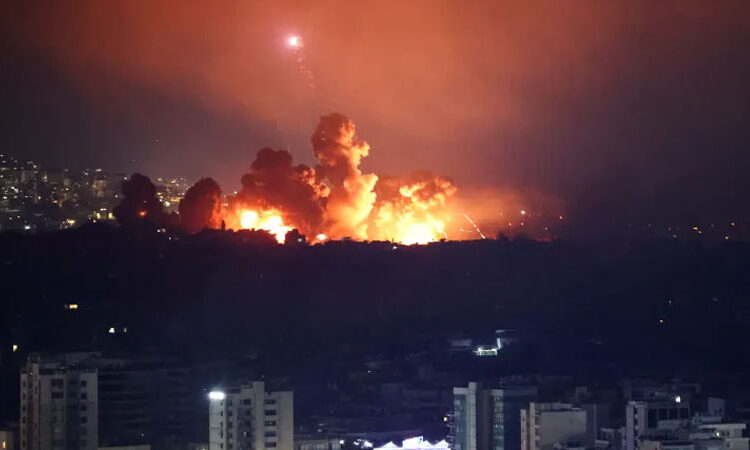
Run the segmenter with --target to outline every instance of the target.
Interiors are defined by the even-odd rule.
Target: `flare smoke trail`
[[[463,213],[462,214],[466,219],[473,227],[483,240],[487,238],[476,224],[467,214]]]
[[[307,65],[304,50],[304,43],[301,37],[295,35],[287,38],[287,44],[293,51],[296,59],[299,71],[305,79],[310,87],[314,89],[316,88],[313,74]]]

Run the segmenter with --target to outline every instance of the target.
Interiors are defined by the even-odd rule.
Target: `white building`
[[[696,443],[696,448],[705,449],[712,447],[718,447],[722,450],[748,450],[750,438],[743,437],[743,433],[746,428],[746,423],[715,423],[698,426],[698,429],[693,431],[688,435],[688,439]]]
[[[374,448],[373,450],[450,450],[450,446],[446,440],[442,440],[434,443],[432,443],[424,439],[423,436],[421,436],[403,440],[401,447],[391,442],[389,442],[382,446]]]
[[[214,390],[209,395],[209,450],[293,450],[293,393],[288,391],[276,392],[266,392],[264,382],[254,382],[221,390]]]
[[[568,448],[584,446],[584,442],[587,438],[587,414],[585,410],[574,407],[570,404],[562,403],[542,403],[530,402],[528,409],[521,410],[521,450],[552,450],[556,448]]]
[[[98,393],[96,368],[85,367],[80,364],[89,354],[66,354],[59,357],[46,359],[36,355],[30,356],[20,375],[21,388],[19,438],[21,450],[60,450],[72,448],[83,450],[96,450],[98,446]]]
[[[641,440],[668,435],[671,431],[687,425],[690,421],[690,403],[680,395],[676,395],[670,397],[646,401],[629,401],[626,406],[626,418],[623,450],[637,450]]]
[[[484,389],[480,383],[470,382],[467,387],[455,387],[453,393],[454,399],[453,412],[451,416],[451,447],[455,450],[502,450],[511,449],[516,450],[520,445],[520,409],[536,398],[537,392],[537,387],[512,387],[497,389]]]
[[[742,423],[721,423],[720,421],[724,413],[724,403],[722,399],[708,398],[708,409],[691,417],[689,403],[680,395],[670,394],[670,398],[644,402],[628,402],[626,409],[625,446],[626,450],[748,450],[748,438],[743,436],[746,425]]]
[[[299,435],[294,438],[294,450],[340,450],[341,446],[342,440],[338,438],[320,437]]]

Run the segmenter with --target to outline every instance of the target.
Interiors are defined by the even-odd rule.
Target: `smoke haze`
[[[13,2],[2,6],[3,89],[2,146],[37,159],[50,158],[59,165],[105,165],[116,169],[215,177],[224,187],[236,181],[236,168],[246,166],[257,149],[266,146],[288,150],[295,160],[314,166],[308,146],[309,129],[325,111],[341,110],[356,118],[362,133],[378,151],[362,163],[362,189],[330,194],[342,203],[373,200],[356,197],[374,180],[367,173],[407,174],[420,167],[449,175],[461,186],[512,186],[519,190],[536,190],[567,200],[573,221],[585,217],[631,218],[727,216],[746,210],[749,132],[747,128],[750,29],[743,14],[745,2],[664,1],[606,2],[473,2],[425,1],[336,2],[332,1],[268,2],[229,1],[220,3],[162,0],[151,2],[77,2],[75,7],[60,3]],[[309,88],[284,40],[291,33],[304,38],[306,62],[316,77],[316,90]],[[344,223],[334,215],[324,219],[338,222],[345,232],[358,233],[362,222]]]

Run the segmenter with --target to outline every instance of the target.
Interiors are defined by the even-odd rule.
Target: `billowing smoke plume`
[[[376,196],[373,189],[377,180],[376,174],[362,174],[358,167],[362,159],[369,154],[369,146],[366,142],[357,140],[354,123],[341,114],[333,113],[322,117],[311,139],[315,156],[321,161],[316,168],[319,177],[330,182],[331,191],[327,201],[325,219],[327,235],[332,238],[350,237],[357,239],[367,239],[367,219],[372,209]]]
[[[180,223],[185,230],[191,233],[195,233],[207,228],[212,229],[216,229],[220,228],[222,220],[222,194],[221,189],[216,181],[210,178],[203,178],[190,188],[187,191],[179,206]]]
[[[123,198],[119,204],[113,209],[113,213],[120,224],[125,225],[134,225],[141,222],[148,221],[158,226],[166,226],[176,223],[176,219],[166,214],[163,209],[163,206],[156,196],[156,187],[147,176],[137,173],[135,173],[127,180],[122,183],[122,190]]]
[[[442,239],[480,239],[486,236],[480,228],[488,225],[488,236],[494,236],[498,227],[505,233],[519,228],[524,231],[543,227],[548,236],[553,232],[540,210],[527,208],[516,197],[494,192],[461,199],[456,196],[457,188],[449,178],[422,171],[401,177],[363,174],[359,167],[371,147],[357,138],[354,123],[342,114],[334,113],[322,117],[311,138],[313,152],[319,163],[313,168],[294,164],[289,152],[265,148],[259,151],[248,172],[241,179],[242,187],[235,195],[226,197],[227,208],[221,209],[221,190],[212,179],[204,179],[191,188],[180,206],[183,225],[187,231],[194,232],[204,228],[218,228],[222,222],[229,229],[246,229],[265,230],[274,236],[279,243],[305,243],[307,236],[312,243],[330,239],[385,240],[408,244],[423,244]],[[555,227],[563,217],[555,215]]]
[[[293,166],[292,157],[288,152],[266,148],[259,151],[248,173],[241,178],[242,188],[230,203],[230,213],[241,216],[243,210],[263,211],[274,210],[280,213],[284,223],[292,224],[304,234],[315,235],[323,231],[324,206],[321,200],[328,195],[328,188],[323,184],[316,181],[315,171],[304,165]],[[229,220],[233,223],[237,220]]]

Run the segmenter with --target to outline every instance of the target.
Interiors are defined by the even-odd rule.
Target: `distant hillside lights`
[[[477,356],[497,356],[499,350],[503,347],[491,347],[479,346],[474,350],[474,354]]]
[[[168,213],[176,212],[180,202],[184,196],[190,185],[189,181],[184,177],[166,179],[162,177],[155,178],[157,189],[156,196],[163,205]]]
[[[117,334],[118,332],[116,328],[114,327],[110,327],[108,330],[108,334]],[[126,327],[122,327],[120,333],[126,334],[124,333],[128,333],[128,328]]]
[[[496,337],[496,342],[492,345],[480,345],[472,352],[477,356],[497,356],[499,352],[503,349],[503,343],[501,337]]]
[[[121,198],[120,192],[122,182],[129,178],[123,173],[108,174],[103,168],[87,169],[77,171],[65,169],[57,170],[48,170],[32,161],[23,161],[0,153],[0,231],[15,230],[33,233],[41,231],[50,231],[70,229],[86,223],[115,220],[113,209]],[[158,187],[159,199],[169,213],[176,212],[177,207],[190,183],[183,176],[174,178],[158,178]],[[54,212],[54,208],[62,208],[65,214],[61,217],[59,213]]]

